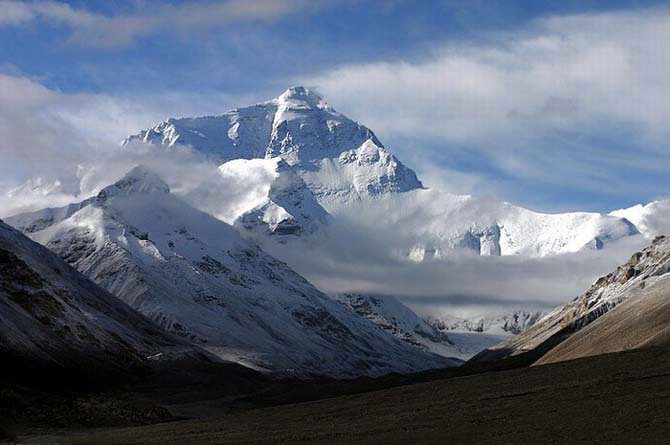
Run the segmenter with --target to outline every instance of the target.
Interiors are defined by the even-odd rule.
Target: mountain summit
[[[143,165],[138,165],[131,170],[121,179],[112,185],[103,189],[97,197],[101,199],[105,197],[113,196],[120,193],[124,194],[145,193],[170,193],[170,186],[155,173]]]
[[[177,119],[171,118],[124,140],[123,146],[131,150],[136,143],[150,144],[166,150],[189,149],[220,165],[230,160],[280,157],[298,172],[319,203],[329,210],[341,204],[367,197],[424,188],[414,173],[389,152],[370,129],[337,112],[312,90],[299,86],[287,90],[275,99],[248,107],[234,109],[219,115]]]
[[[296,86],[288,89],[274,100],[278,103],[278,104],[295,108],[302,106],[305,108],[319,108],[334,111],[330,105],[325,102],[323,98],[312,90],[301,86]]]
[[[542,214],[489,198],[455,195],[438,190],[425,189],[413,171],[401,163],[379,140],[371,130],[336,111],[320,96],[308,88],[297,86],[287,90],[275,99],[248,107],[234,109],[219,115],[168,120],[127,138],[123,143],[126,150],[134,150],[136,144],[149,144],[160,153],[172,150],[190,150],[217,164],[223,181],[195,192],[187,198],[193,205],[225,221],[257,234],[269,234],[278,239],[312,233],[324,226],[330,215],[333,219],[349,217],[376,234],[380,220],[394,231],[396,241],[405,240],[394,252],[414,262],[443,258],[455,249],[465,248],[481,255],[521,255],[534,257],[602,248],[618,239],[640,235],[636,227],[623,217],[593,213]],[[241,202],[233,206],[221,198],[203,206],[205,198],[216,196],[216,187],[231,188],[231,181],[239,184]],[[257,175],[260,165],[272,174]],[[262,201],[256,191],[261,189]],[[248,184],[260,184],[252,189]]]

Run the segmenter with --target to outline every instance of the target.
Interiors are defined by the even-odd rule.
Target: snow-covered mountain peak
[[[635,225],[640,232],[644,235],[647,240],[652,241],[656,236],[663,235],[670,235],[670,199],[664,199],[651,202],[645,205],[638,204],[629,208],[622,209],[609,213],[614,216],[625,218]]]
[[[70,193],[75,194],[79,193],[79,185],[75,179],[76,178],[61,178],[51,179],[38,176],[29,179],[24,183],[7,191],[7,196],[11,198],[20,198],[27,195],[31,195],[44,196],[53,195],[57,193]]]
[[[290,374],[350,377],[363,374],[378,375],[395,371],[404,372],[448,365],[451,361],[416,349],[380,331],[323,294],[285,264],[268,255],[256,245],[245,240],[230,226],[207,214],[197,210],[170,193],[163,182],[145,168],[137,168],[113,186],[108,186],[103,200],[98,197],[57,209],[48,209],[9,218],[7,222],[29,233],[33,239],[47,246],[81,272],[168,331],[197,343],[219,358],[236,361],[252,367]],[[269,215],[281,207],[269,200],[260,208],[248,214],[249,218]],[[281,160],[256,160],[273,173],[272,166],[283,164]],[[283,222],[278,225],[280,234],[286,232],[289,223]]]
[[[115,183],[101,190],[98,196],[101,199],[120,194],[120,193],[129,195],[139,193],[170,193],[170,186],[155,173],[143,165],[138,165],[131,170],[121,179]]]
[[[223,187],[230,187],[240,192],[227,201],[216,204],[208,209],[220,219],[243,229],[245,233],[253,232],[259,234],[286,236],[301,235],[315,232],[320,227],[328,223],[329,215],[318,203],[313,194],[307,187],[304,181],[288,163],[279,157],[264,159],[240,159],[227,162],[217,167]]]
[[[518,335],[526,330],[542,319],[545,313],[541,311],[531,311],[523,310],[510,311],[499,313],[490,313],[472,316],[465,318],[450,316],[427,317],[427,322],[436,329],[441,332],[449,333],[456,332],[474,332],[491,334],[503,336]]]
[[[333,112],[335,111],[324,101],[322,97],[317,94],[312,90],[301,86],[296,86],[288,89],[274,100],[272,102],[276,103],[280,108],[288,109],[292,108],[315,109],[313,108],[324,109]]]
[[[150,144],[167,151],[185,149],[198,153],[218,165],[237,159],[260,159],[281,158],[300,176],[319,203],[329,210],[332,205],[339,205],[393,192],[399,192],[424,188],[413,171],[405,166],[389,152],[370,129],[337,112],[312,90],[299,86],[288,89],[276,99],[248,107],[234,109],[219,115],[167,120],[126,139],[122,144],[129,150],[137,148],[137,144]]]
[[[219,115],[169,120],[126,140],[127,149],[133,149],[133,141],[155,145],[161,151],[184,149],[196,152],[219,165],[226,164],[225,171],[220,169],[225,181],[216,186],[231,190],[230,180],[248,191],[234,194],[225,204],[202,205],[202,199],[190,199],[193,205],[227,222],[265,234],[312,233],[313,221],[325,221],[324,212],[336,219],[347,214],[360,221],[364,214],[373,227],[380,220],[394,226],[408,243],[398,251],[413,260],[444,258],[452,249],[465,247],[481,255],[526,255],[536,257],[602,248],[610,242],[626,237],[639,235],[637,229],[623,218],[592,213],[541,214],[489,198],[458,196],[436,190],[426,190],[413,171],[392,154],[368,128],[335,111],[314,91],[299,86],[290,88],[277,98],[253,106],[235,109]],[[226,193],[211,187],[193,198]],[[264,161],[282,159],[282,163]]]

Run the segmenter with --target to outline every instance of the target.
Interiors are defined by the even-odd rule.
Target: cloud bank
[[[548,310],[583,293],[596,278],[610,272],[648,243],[641,236],[627,238],[612,244],[603,251],[588,251],[537,258],[530,258],[521,256],[483,257],[468,251],[455,249],[445,258],[413,263],[395,253],[407,244],[398,239],[396,227],[380,224],[372,227],[357,220],[339,217],[332,224],[325,240],[277,246],[265,246],[270,252],[287,262],[319,288],[327,293],[360,292],[397,297],[420,313],[436,315],[443,313],[460,316],[514,309],[529,309]]]
[[[170,177],[177,190],[190,187],[185,182],[189,175],[198,179],[203,162],[186,152],[175,152],[170,159],[147,150],[121,150],[120,142],[127,136],[172,116],[219,113],[247,99],[219,94],[208,95],[168,93],[158,96],[129,95],[125,96],[113,96],[102,94],[70,94],[47,88],[36,80],[25,76],[0,72],[0,160],[0,217],[50,206],[59,206],[85,198],[119,178],[137,162],[149,165]]]

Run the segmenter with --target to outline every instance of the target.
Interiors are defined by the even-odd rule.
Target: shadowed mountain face
[[[638,348],[651,345],[664,345],[670,343],[670,269],[670,238],[657,237],[651,246],[633,255],[630,260],[615,271],[598,279],[585,294],[551,312],[530,329],[520,335],[483,352],[473,358],[472,363],[491,362],[506,359],[517,360],[521,363],[547,363],[606,353]]]
[[[3,371],[27,375],[35,365],[50,369],[79,370],[91,373],[112,376],[116,373],[137,370],[144,367],[149,361],[189,357],[196,363],[206,355],[189,344],[167,333],[79,273],[51,252],[0,221],[0,352],[3,356]]]

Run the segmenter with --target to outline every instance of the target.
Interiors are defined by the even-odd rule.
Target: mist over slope
[[[342,377],[402,372],[450,365],[449,360],[418,350],[377,329],[374,325],[352,313],[323,294],[285,264],[268,255],[256,245],[241,238],[234,228],[193,208],[170,193],[170,187],[153,172],[141,166],[135,168],[119,181],[101,190],[98,196],[68,207],[44,210],[9,218],[9,222],[57,253],[80,271],[168,331],[192,341],[220,358],[237,362],[256,369],[295,375],[326,375]]]

